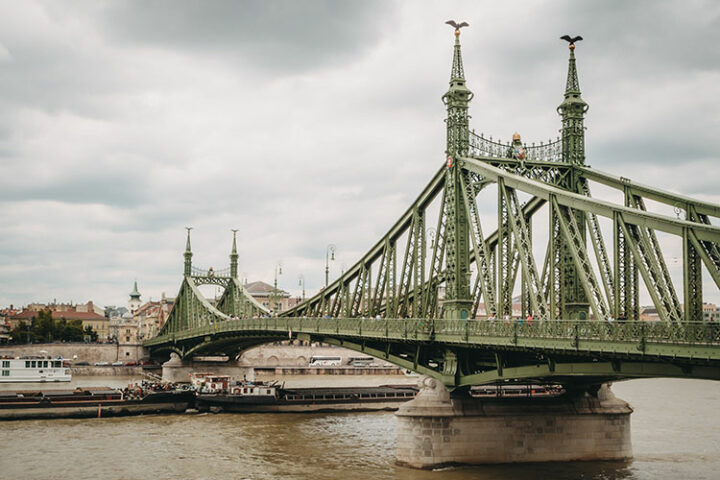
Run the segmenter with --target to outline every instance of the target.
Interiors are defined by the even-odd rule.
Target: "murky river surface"
[[[133,480],[190,479],[340,479],[344,480],[363,479],[453,480],[468,479],[502,480],[507,479],[683,479],[719,479],[720,472],[720,382],[654,379],[617,383],[613,388],[618,396],[630,402],[635,409],[632,419],[634,458],[631,462],[581,462],[451,468],[438,471],[419,471],[394,465],[396,422],[393,413],[162,415],[120,418],[0,422],[0,478],[4,480],[24,479],[129,479]],[[284,377],[288,385],[334,384],[365,385],[413,381],[403,377],[303,377]],[[127,378],[77,377],[73,385],[125,385]]]

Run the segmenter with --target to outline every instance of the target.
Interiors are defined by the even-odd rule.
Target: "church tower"
[[[133,290],[130,294],[130,298],[128,302],[128,307],[131,313],[135,313],[141,304],[141,295],[138,290],[137,282],[135,280]]]

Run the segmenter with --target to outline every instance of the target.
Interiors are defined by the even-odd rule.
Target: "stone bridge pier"
[[[621,460],[632,458],[630,423],[631,407],[624,401],[616,398],[607,384],[601,387],[596,397],[586,394],[553,398],[489,398],[478,399],[463,395],[454,396],[438,381],[430,377],[420,379],[420,391],[415,399],[401,406],[396,415],[398,419],[397,462],[402,465],[429,470],[444,465],[589,460]]]
[[[169,360],[162,365],[162,380],[167,382],[180,383],[189,383],[191,372],[211,372],[218,375],[229,375],[236,379],[240,379],[255,380],[253,367],[241,366],[238,361],[216,362],[200,362],[188,360],[182,360],[177,353],[172,352]]]

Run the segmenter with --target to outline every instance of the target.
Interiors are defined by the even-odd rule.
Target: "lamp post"
[[[278,275],[282,275],[282,264],[279,260],[275,267],[274,284],[273,293],[271,303],[271,309],[276,316],[277,312],[275,311],[277,292]]]
[[[326,257],[325,280],[325,288],[327,288],[329,281],[329,260],[335,261],[334,254],[337,247],[333,244],[328,244],[326,251]]]
[[[305,281],[304,276],[303,274],[299,274],[298,277],[298,286],[301,286],[302,288],[302,301],[306,300],[305,299]]]
[[[430,241],[430,249],[433,249],[435,245],[436,231],[435,227],[430,227],[426,229],[426,234]]]

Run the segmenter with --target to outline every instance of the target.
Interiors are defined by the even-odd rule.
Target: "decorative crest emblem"
[[[461,28],[469,26],[470,25],[466,22],[459,23],[453,20],[449,20],[445,22],[445,23],[455,28],[455,36],[459,36]]]

